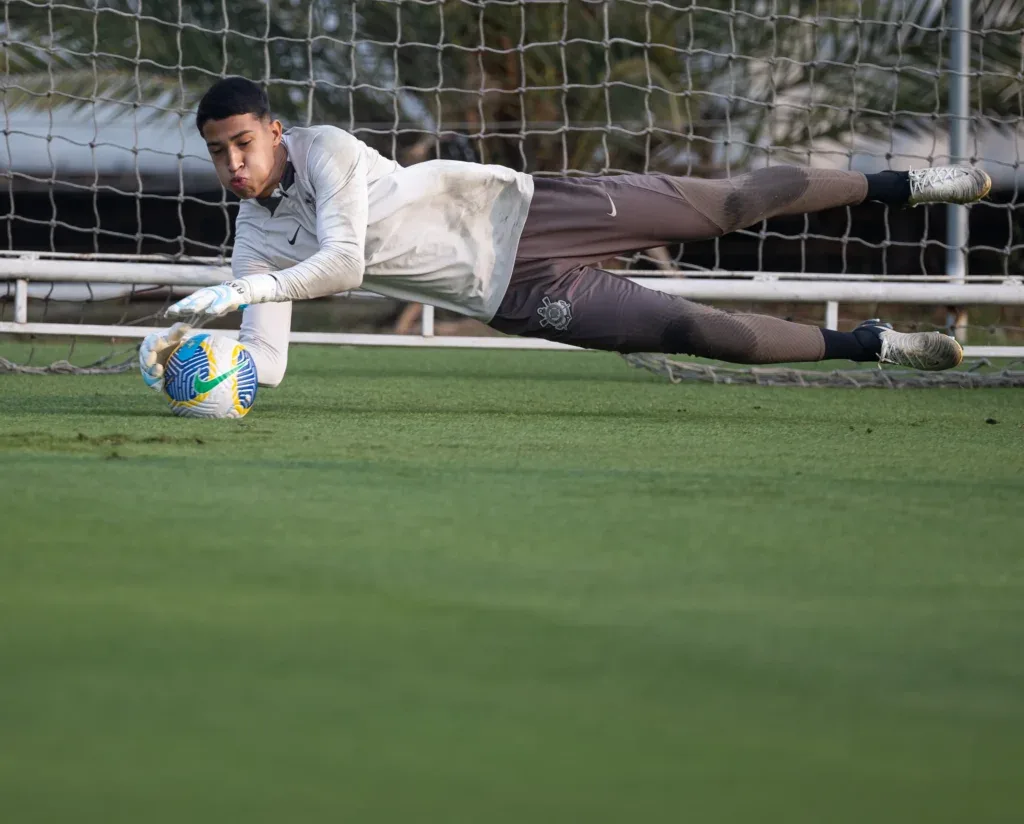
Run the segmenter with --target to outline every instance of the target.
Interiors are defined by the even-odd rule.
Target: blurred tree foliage
[[[464,156],[466,137],[479,158],[531,171],[681,169],[705,173],[746,164],[753,154],[799,148],[820,137],[848,143],[852,135],[883,137],[893,130],[933,130],[946,119],[948,24],[942,0],[780,0],[668,2],[657,0],[404,0],[52,0],[48,3],[3,0],[0,27],[5,43],[0,91],[5,107],[91,107],[97,100],[105,113],[158,117],[190,110],[211,81],[228,73],[266,82],[276,113],[289,124],[332,123],[352,130],[387,153],[430,152],[440,142]],[[995,124],[1014,129],[1022,117],[1021,35],[1024,0],[983,0],[974,4],[972,106]]]

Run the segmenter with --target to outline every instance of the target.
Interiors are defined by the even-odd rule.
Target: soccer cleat
[[[876,336],[880,342],[879,364],[886,363],[920,370],[937,371],[949,369],[959,365],[963,358],[963,349],[956,339],[937,331],[927,332],[903,333],[893,330],[890,324],[881,322],[877,319],[863,322],[855,329],[853,333],[870,334]]]
[[[934,203],[968,204],[979,200],[988,194],[992,185],[989,175],[981,169],[969,166],[940,166],[924,169],[913,169],[909,171],[910,193],[909,206]]]

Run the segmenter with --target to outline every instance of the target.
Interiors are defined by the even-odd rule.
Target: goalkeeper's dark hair
[[[196,121],[197,127],[201,133],[204,125],[211,120],[220,120],[237,115],[252,114],[261,120],[270,116],[269,100],[265,91],[257,84],[243,77],[228,77],[218,81],[208,89],[201,99],[197,110]]]

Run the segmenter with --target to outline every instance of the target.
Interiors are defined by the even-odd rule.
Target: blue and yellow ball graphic
[[[166,362],[164,377],[164,393],[174,414],[187,417],[222,418],[235,418],[244,416],[253,405],[257,390],[257,371],[252,357],[243,344],[229,337],[202,333],[189,338],[182,342]]]

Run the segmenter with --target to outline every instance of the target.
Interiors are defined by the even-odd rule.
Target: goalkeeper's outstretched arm
[[[250,285],[249,304],[318,298],[358,288],[362,284],[368,215],[368,187],[366,161],[358,140],[344,132],[319,133],[309,147],[306,159],[306,170],[311,188],[316,194],[316,233],[319,249],[315,254],[290,267],[268,274],[244,275],[239,278]],[[237,268],[234,255],[249,256],[258,248],[261,238],[248,237],[252,227],[239,225],[238,234],[244,245],[236,247],[233,257],[233,271],[237,279],[247,265],[244,259]]]
[[[263,250],[268,242],[257,223],[240,217],[236,224],[237,234],[232,260],[234,279],[222,285],[201,289],[170,307],[166,312],[171,317],[218,316],[247,305],[317,298],[354,289],[362,285],[368,213],[368,187],[366,161],[358,140],[339,130],[318,134],[309,147],[305,165],[310,187],[315,194],[315,230],[319,251],[293,265],[281,270],[265,266],[268,257]]]

